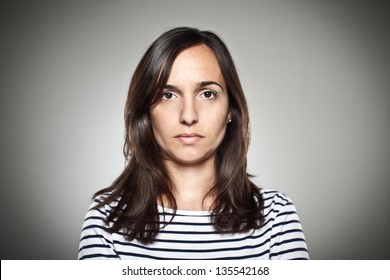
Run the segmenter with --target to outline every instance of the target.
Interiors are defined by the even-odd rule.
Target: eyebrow
[[[196,84],[196,89],[200,89],[206,87],[210,85],[215,85],[219,86],[223,91],[225,89],[218,83],[214,81],[203,81]],[[164,89],[169,90],[178,90],[179,88],[177,86],[168,84],[166,85],[165,85]]]

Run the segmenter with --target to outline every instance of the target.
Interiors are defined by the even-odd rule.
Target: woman
[[[80,241],[79,259],[309,259],[303,232],[294,205],[288,197],[276,191],[260,189],[251,182],[246,171],[247,155],[249,140],[249,124],[247,104],[233,61],[226,46],[214,33],[190,28],[176,28],[161,35],[148,49],[136,69],[130,85],[125,111],[126,138],[124,152],[128,161],[124,171],[112,185],[96,193],[85,220]]]

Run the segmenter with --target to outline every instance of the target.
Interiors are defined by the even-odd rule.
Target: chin
[[[209,155],[196,155],[198,156],[192,155],[190,155],[186,154],[188,155],[174,157],[170,159],[173,162],[179,165],[187,166],[205,164],[209,162],[209,161],[214,159],[215,158]]]

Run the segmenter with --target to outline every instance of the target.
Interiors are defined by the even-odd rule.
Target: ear
[[[227,123],[231,123],[232,121],[232,119],[231,114],[232,116],[230,109],[228,115],[227,119]]]

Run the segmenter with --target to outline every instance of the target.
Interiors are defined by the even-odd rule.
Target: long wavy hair
[[[206,196],[211,194],[215,197],[211,212],[211,221],[217,232],[244,232],[259,228],[263,225],[264,218],[263,213],[264,202],[259,189],[251,180],[247,172],[247,154],[250,137],[248,111],[246,100],[242,88],[233,60],[225,44],[217,35],[209,31],[201,31],[195,28],[181,27],[167,31],[154,41],[143,56],[136,69],[131,81],[125,107],[125,123],[126,135],[123,152],[126,158],[126,165],[124,170],[111,186],[95,193],[95,197],[105,194],[104,199],[95,207],[98,208],[117,200],[117,205],[106,218],[107,231],[112,233],[120,231],[124,232],[129,240],[135,239],[145,244],[153,242],[162,227],[159,216],[158,203],[163,201],[162,197],[166,198],[170,207],[176,212],[177,206],[172,190],[172,181],[164,164],[161,150],[155,139],[150,122],[150,108],[158,99],[168,79],[174,59],[184,50],[190,47],[203,44],[209,47],[214,53],[217,59],[228,90],[229,100],[229,106],[232,122],[227,126],[225,136],[216,153],[215,169],[216,175],[215,183]]]

